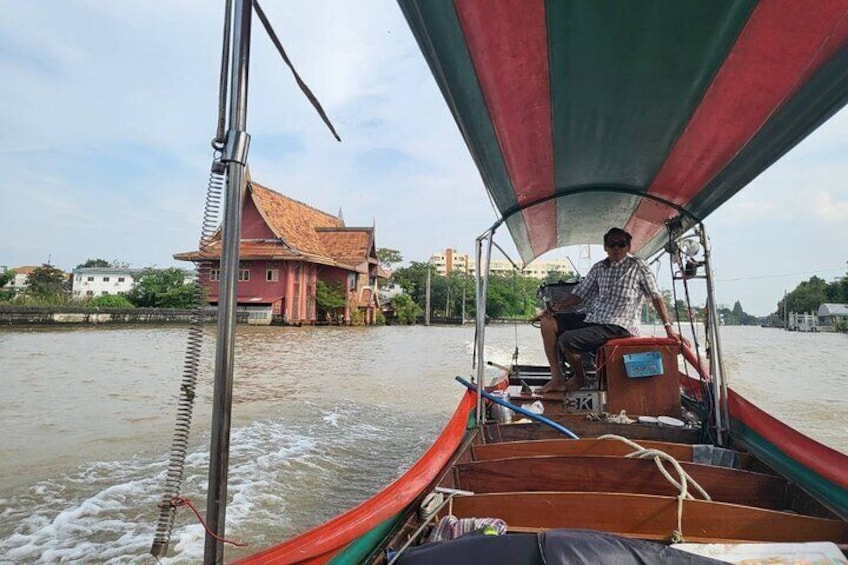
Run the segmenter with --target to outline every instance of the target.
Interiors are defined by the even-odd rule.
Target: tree
[[[15,270],[5,270],[4,272],[0,272],[0,302],[9,300],[13,298],[15,294],[15,290],[12,289],[6,290],[3,288],[9,281],[13,280],[16,274]]]
[[[386,269],[391,269],[392,265],[403,262],[403,258],[401,254],[398,250],[387,248],[377,248],[377,255],[382,267]]]
[[[15,277],[16,273],[14,270],[5,270],[4,272],[0,272],[0,289],[4,286]]]
[[[86,305],[90,307],[103,308],[133,308],[136,306],[131,302],[123,294],[112,294],[108,295],[101,295],[90,300]]]
[[[85,268],[108,268],[114,266],[111,262],[98,258],[96,259],[88,259],[83,263],[77,266],[76,269]]]
[[[413,300],[408,294],[398,294],[391,298],[391,303],[394,313],[394,320],[399,323],[409,325],[414,324],[422,312],[421,307],[413,301]]]
[[[185,284],[185,273],[179,268],[174,267],[165,269],[158,269],[150,268],[143,271],[133,288],[126,295],[129,300],[138,307],[171,308],[187,309],[196,305],[199,291],[196,284]]]
[[[561,281],[565,282],[576,279],[573,273],[564,271],[557,269],[555,269],[548,272],[543,282],[547,284],[553,284],[557,283]]]
[[[28,276],[26,281],[27,285],[26,294],[38,297],[51,297],[67,295],[70,290],[70,286],[68,275],[61,270],[49,264],[45,264],[34,269]]]
[[[346,304],[344,287],[341,282],[327,283],[318,279],[316,287],[316,304],[318,308],[318,315],[328,321],[332,321],[336,320],[338,313],[338,309],[344,308]]]

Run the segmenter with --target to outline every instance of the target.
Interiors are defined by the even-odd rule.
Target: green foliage
[[[358,308],[352,307],[350,310],[350,325],[355,326],[360,326],[364,325],[365,321],[365,316],[363,311]]]
[[[69,293],[42,295],[38,294],[36,295],[24,293],[17,293],[10,301],[11,304],[17,306],[80,306],[80,302],[73,299]]]
[[[127,299],[135,305],[139,307],[167,308],[184,309],[192,308],[196,303],[199,290],[195,284],[185,284],[185,273],[179,268],[173,267],[165,269],[158,269],[150,268],[142,272],[135,285],[126,295]]]
[[[377,310],[375,314],[375,325],[385,325],[386,323],[386,318],[382,311],[378,310]]]
[[[549,284],[557,283],[561,281],[566,282],[574,279],[575,275],[571,273],[556,269],[548,272],[548,273],[543,282]]]
[[[77,265],[76,269],[83,268],[93,268],[91,267],[106,268],[114,266],[111,262],[97,258],[99,259],[87,259],[83,264]]]
[[[0,273],[0,302],[5,302],[11,300],[15,296],[16,292],[14,289],[3,289],[4,286],[9,282],[14,279],[16,274],[14,270],[7,270]]]
[[[15,271],[10,269],[0,273],[0,287],[2,287],[12,280],[13,280],[16,275]]]
[[[848,274],[829,283],[819,277],[815,276],[801,283],[783,299],[778,302],[776,315],[782,320],[786,318],[786,311],[795,313],[816,312],[822,303],[838,303],[843,304],[848,303]]]
[[[391,268],[391,266],[402,262],[403,258],[401,254],[398,250],[387,248],[377,248],[377,255],[383,268]]]
[[[394,313],[394,319],[397,323],[404,324],[414,324],[422,312],[421,308],[408,294],[399,294],[392,297],[391,302]]]
[[[102,308],[133,308],[136,306],[123,295],[119,294],[111,294],[109,295],[102,295],[94,298],[87,302],[87,307]]]
[[[341,282],[327,283],[318,279],[316,287],[316,303],[319,317],[331,322],[337,320],[340,313],[339,309],[346,307],[345,291]]]
[[[70,290],[70,283],[67,274],[52,265],[45,264],[34,269],[27,277],[27,288],[25,292],[28,296],[45,297],[67,295]]]
[[[742,307],[740,301],[736,301],[732,309],[728,309],[727,307],[720,307],[717,309],[721,320],[723,321],[724,325],[760,325],[760,319],[755,316],[745,313]]]

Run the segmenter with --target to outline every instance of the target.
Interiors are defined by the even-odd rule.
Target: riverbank
[[[187,324],[197,317],[201,323],[214,323],[217,319],[217,309],[201,310],[146,308],[89,308],[62,306],[7,306],[0,306],[0,326],[36,326],[70,324],[86,324],[90,325],[150,323],[161,324],[173,323],[178,324]],[[237,323],[246,323],[248,319],[248,312],[237,312]]]

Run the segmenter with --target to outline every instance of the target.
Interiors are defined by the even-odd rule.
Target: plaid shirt
[[[632,256],[628,256],[615,265],[606,259],[595,264],[584,279],[571,292],[577,295],[587,307],[586,323],[612,324],[625,328],[633,335],[637,335],[643,297],[661,297],[661,292],[654,277],[647,264],[641,259]]]

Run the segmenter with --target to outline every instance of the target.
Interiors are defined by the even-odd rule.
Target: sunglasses
[[[629,242],[625,241],[609,241],[605,243],[606,247],[613,248],[625,248],[629,246]]]

